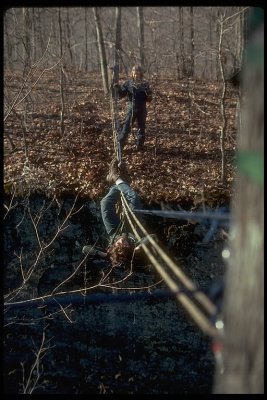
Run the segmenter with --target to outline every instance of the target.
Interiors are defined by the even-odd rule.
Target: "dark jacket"
[[[152,100],[152,92],[149,86],[149,83],[145,81],[141,81],[139,84],[131,79],[123,83],[123,85],[119,86],[118,89],[118,93],[120,97],[126,97],[127,95],[128,103],[128,104],[131,108],[133,105],[135,109],[146,109],[146,102]]]

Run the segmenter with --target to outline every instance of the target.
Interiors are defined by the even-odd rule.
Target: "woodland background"
[[[96,229],[100,229],[98,203],[107,190],[106,175],[115,151],[114,140],[114,115],[122,124],[125,111],[125,100],[116,101],[112,98],[110,88],[114,80],[125,81],[134,63],[141,63],[153,91],[153,101],[148,106],[145,152],[134,152],[134,135],[130,135],[123,156],[132,177],[132,185],[140,195],[145,207],[191,211],[230,204],[235,196],[236,156],[238,145],[238,131],[247,129],[243,121],[242,94],[240,90],[240,72],[244,59],[244,50],[248,41],[248,19],[254,9],[247,7],[46,7],[22,8],[8,8],[3,16],[4,28],[4,130],[5,258],[5,300],[24,301],[27,294],[34,299],[41,283],[51,291],[63,280],[62,265],[72,269],[80,263],[77,254],[66,261],[60,251],[72,252],[74,232],[85,230],[79,224],[92,217],[92,232],[86,231],[87,239],[95,239]],[[40,317],[36,308],[30,317],[7,309],[5,334],[6,366],[5,374],[8,389],[23,393],[60,393],[73,372],[65,371],[63,366],[50,371],[48,367],[56,357],[49,344],[54,331],[59,338],[63,325],[56,326],[53,313]],[[135,382],[131,389],[132,375],[123,388],[120,370],[114,377],[94,376],[90,382],[87,369],[77,365],[83,376],[77,387],[77,378],[75,374],[67,393],[87,393],[92,388],[92,393],[142,392],[141,382]],[[191,261],[184,269],[201,284],[206,272],[210,280],[210,271],[194,251],[196,239],[181,226],[167,226],[164,219],[162,234],[168,234],[170,249],[180,252],[186,238],[186,258]],[[217,386],[221,392],[234,389],[238,392],[246,391],[249,379],[238,379],[232,386],[218,374]],[[69,218],[71,224],[85,204],[91,212],[79,215],[79,223],[63,243],[61,237]],[[190,385],[183,380],[177,386],[180,393],[195,391],[191,374]],[[212,368],[203,357],[209,383],[201,388],[202,392],[214,390],[209,386]],[[56,311],[67,324],[72,314],[62,307]],[[39,351],[34,343],[33,355],[29,357],[31,335],[39,337]],[[237,360],[241,360],[241,371],[251,371],[242,364],[243,359],[238,344],[234,349]],[[224,268],[220,259],[216,270],[212,271],[213,277],[222,277]],[[20,353],[16,338],[23,332],[25,346]],[[57,272],[57,280],[51,277],[43,283],[51,269]],[[168,383],[162,386],[155,389],[161,394],[168,390]],[[199,340],[196,347],[201,354],[206,345]],[[221,240],[206,257],[220,249],[223,244]],[[78,348],[86,359],[84,344],[79,342]],[[262,384],[257,385],[259,374],[255,368],[256,392]],[[260,273],[254,274],[255,282],[261,285]],[[46,324],[49,328],[37,325],[39,318]],[[59,373],[64,374],[64,381],[60,387]],[[112,353],[109,360],[104,357],[105,367],[112,361]],[[200,382],[202,364],[196,373]],[[42,362],[43,355],[48,355],[48,364]],[[87,277],[77,285],[88,284]],[[56,216],[53,222],[50,215],[50,209]],[[249,282],[244,280],[243,287],[249,287]],[[69,341],[64,350],[68,356]],[[233,351],[228,342],[228,355]],[[235,336],[236,343],[241,343],[240,337]],[[83,309],[78,318],[86,316]],[[251,305],[250,314],[256,315]],[[95,352],[93,343],[89,350]],[[258,192],[252,188],[252,192],[257,196]],[[140,279],[151,279],[146,275]],[[244,331],[241,320],[240,331]],[[148,387],[154,386],[149,380]]]
[[[7,10],[4,19],[4,73],[5,115],[4,120],[5,182],[16,185],[19,192],[22,187],[31,190],[40,190],[52,195],[72,191],[95,198],[103,195],[106,186],[105,178],[109,163],[114,154],[111,107],[109,90],[113,71],[122,82],[126,79],[134,63],[142,63],[154,92],[154,99],[148,109],[147,132],[147,153],[145,157],[126,151],[125,157],[133,177],[133,184],[147,201],[189,201],[193,198],[209,197],[210,192],[215,191],[215,196],[229,199],[232,183],[236,132],[239,122],[239,93],[228,81],[241,68],[247,8],[237,7],[117,7],[103,8],[22,8]],[[123,121],[125,102],[120,100],[115,109],[120,125]],[[130,136],[129,145],[134,141]]]

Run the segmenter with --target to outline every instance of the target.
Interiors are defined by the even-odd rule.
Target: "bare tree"
[[[85,67],[86,73],[88,70],[88,19],[87,12],[88,10],[86,6],[84,9],[84,17],[85,35]]]
[[[119,63],[121,48],[121,7],[116,7],[115,20],[115,41],[114,68],[114,82],[118,82],[119,78],[119,73],[120,69],[119,67]]]
[[[64,90],[64,80],[63,65],[61,65],[60,70],[60,93],[61,103],[60,122],[60,133],[61,137],[63,137],[65,128],[64,121],[65,109]],[[58,9],[58,15],[59,35],[60,53],[60,57],[62,60],[63,54],[63,47],[62,30],[61,15],[60,6]],[[63,63],[63,60],[60,62]]]
[[[103,85],[103,89],[105,94],[108,94],[109,91],[108,82],[107,62],[105,48],[102,29],[101,22],[99,15],[99,11],[97,7],[93,8],[96,27],[97,36],[98,44],[99,55],[101,70]]]
[[[109,68],[110,75],[109,73],[110,91],[110,108],[112,120],[112,124],[114,144],[114,149],[119,161],[121,158],[121,150],[118,144],[118,136],[120,129],[119,113],[118,100],[119,96],[118,95],[118,88],[113,86],[114,83],[118,83],[119,79],[119,62],[121,46],[121,8],[116,6],[115,17],[115,42],[113,47],[114,51],[114,62],[113,66]]]
[[[27,73],[28,68],[30,67],[31,59],[31,51],[30,36],[31,20],[29,14],[29,9],[25,7],[23,9],[23,17],[24,37],[24,43],[23,41],[25,54],[24,60],[25,70],[23,70]]]
[[[210,80],[214,79],[213,78],[213,68],[214,70],[213,61],[213,54],[212,50],[213,46],[213,32],[212,15],[212,7],[210,11],[209,26],[209,42],[211,51],[210,52]]]
[[[66,42],[70,58],[70,62],[72,66],[73,64],[73,55],[71,43],[71,32],[70,15],[70,10],[71,9],[67,8],[66,26],[67,34]]]
[[[222,123],[220,129],[220,138],[221,160],[221,180],[224,185],[225,183],[225,178],[226,174],[225,169],[225,146],[226,124],[226,119],[225,102],[226,86],[224,66],[225,61],[222,52],[223,28],[224,30],[224,15],[220,14],[218,22],[219,26],[218,30],[219,34],[218,60],[221,74],[222,86],[222,90],[220,106],[221,111]]]
[[[221,160],[221,178],[222,184],[225,184],[226,176],[225,148],[225,142],[227,130],[226,104],[226,84],[227,86],[226,77],[226,71],[225,71],[227,63],[226,49],[223,45],[223,41],[226,33],[229,29],[231,32],[236,24],[233,20],[237,15],[239,18],[239,13],[242,13],[243,9],[234,14],[230,15],[226,17],[226,11],[219,11],[218,18],[218,26],[217,30],[218,34],[218,63],[221,75],[222,89],[221,99],[220,103],[221,115],[220,138]]]
[[[181,61],[180,64],[181,66],[180,70],[182,71],[182,75],[185,75],[185,59],[184,40],[184,35],[183,16],[183,7],[179,7],[179,30],[180,36],[179,34],[180,52],[180,57]]]
[[[256,10],[254,17],[258,24],[253,29],[247,50],[247,56],[245,60],[242,82],[245,101],[240,105],[244,111],[242,115],[242,129],[239,133],[239,167],[236,185],[235,197],[232,203],[233,213],[232,240],[228,271],[226,277],[226,283],[223,308],[224,326],[224,334],[222,342],[222,352],[223,366],[217,366],[214,392],[228,394],[264,394],[264,268],[264,173],[263,169],[264,127],[264,61],[264,22],[263,10]]]
[[[194,68],[194,14],[193,7],[190,7],[190,49],[191,47],[190,56],[190,71],[189,75],[193,78],[195,73]]]
[[[202,7],[124,7],[122,11],[124,15],[122,21],[122,48],[127,49],[124,54],[128,59],[126,63],[131,64],[137,60],[148,70],[148,65],[152,73],[159,67],[163,74],[174,69],[173,56],[177,51],[176,60],[180,59],[180,75],[190,73],[190,68],[194,70],[194,76],[198,77],[203,72],[203,63],[206,63],[206,59],[199,55],[204,54],[207,48],[207,32],[210,32],[210,39],[211,45],[209,54],[213,54],[217,50],[216,41],[216,21],[213,14],[226,10],[226,14],[238,12],[239,7],[214,7],[210,8]],[[100,8],[89,7],[85,9],[69,8],[61,12],[61,18],[63,37],[63,43],[68,52],[68,56],[71,62],[86,70],[86,68],[95,69],[97,64],[93,61],[98,57],[97,52],[103,55],[104,45],[96,46],[94,34],[102,36],[103,43],[110,42],[114,32],[111,24],[114,20],[110,16],[115,8],[107,7],[101,7],[101,22],[100,18]],[[9,9],[5,18],[5,36],[8,40],[9,49],[5,48],[5,55],[8,51],[19,66],[24,65],[24,61],[40,57],[40,53],[44,51],[45,35],[51,22],[53,26],[53,32],[51,44],[51,50],[48,55],[48,62],[58,50],[58,23],[55,8],[48,9],[30,8]],[[237,37],[240,33],[242,23],[242,16],[238,23],[235,30],[227,34],[228,48],[232,54],[236,54],[235,60],[240,57],[237,47]],[[96,10],[100,32],[92,32],[91,23]],[[218,81],[221,76],[217,57],[211,57],[213,72],[217,62]],[[158,48],[153,48],[151,30],[152,24]],[[14,67],[14,63],[10,60],[5,59],[9,66]],[[152,62],[157,55],[159,66]],[[241,49],[243,45],[241,39],[240,43]],[[26,48],[29,55],[26,57]],[[195,62],[197,56],[199,62]],[[94,36],[92,41],[89,37]]]
[[[38,47],[39,51],[38,56],[44,52],[45,50],[45,46],[46,38],[44,38],[43,27],[42,18],[41,20],[41,15],[43,12],[43,10],[39,8],[38,7],[37,12],[36,22],[38,29],[36,28],[35,32],[39,34]]]
[[[144,67],[145,60],[144,49],[144,22],[143,11],[143,7],[138,7],[136,8],[137,12],[137,20],[138,40],[138,46],[140,62],[140,63],[143,69]]]

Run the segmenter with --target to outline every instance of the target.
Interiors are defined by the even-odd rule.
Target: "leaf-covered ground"
[[[100,199],[107,190],[106,177],[110,161],[115,156],[110,105],[110,97],[103,94],[101,78],[99,74],[80,73],[65,76],[66,88],[64,92],[65,105],[64,134],[60,134],[60,118],[61,106],[59,80],[58,75],[44,75],[33,88],[28,97],[15,108],[6,119],[4,128],[15,146],[14,150],[5,134],[4,142],[4,168],[5,190],[10,192],[14,183],[18,193],[29,190],[62,197],[66,193],[78,193],[81,198]],[[148,106],[148,112],[145,151],[136,152],[134,138],[135,126],[125,147],[123,157],[127,164],[132,177],[132,185],[138,192],[145,203],[197,204],[204,201],[208,204],[213,205],[230,200],[235,170],[233,164],[236,146],[236,110],[237,92],[229,87],[226,92],[226,118],[227,122],[225,146],[226,174],[226,184],[222,184],[221,177],[222,159],[220,141],[220,132],[222,124],[221,107],[222,86],[210,82],[186,80],[180,81],[171,78],[154,76],[150,81],[154,94],[154,99]],[[22,99],[31,83],[19,94],[23,82],[11,74],[5,74],[5,84],[8,90],[10,105],[18,93],[18,100]],[[122,98],[118,104],[120,121],[123,121],[126,101]],[[26,140],[28,160],[26,163],[25,141]],[[21,119],[23,112],[26,117],[22,124]]]
[[[175,301],[169,305],[161,301],[150,304],[144,302],[124,304],[121,308],[101,304],[71,309],[75,319],[70,329],[69,321],[62,315],[44,321],[44,308],[31,308],[14,312],[17,323],[7,325],[5,329],[5,392],[20,393],[35,359],[34,351],[39,344],[46,325],[46,340],[51,342],[44,354],[39,385],[35,391],[41,394],[140,393],[154,394],[189,393],[211,393],[214,368],[213,354],[206,339]],[[14,150],[6,136],[4,140],[5,191],[11,193],[14,183],[18,194],[29,190],[59,196],[69,193],[73,203],[73,194],[79,193],[81,204],[85,198],[100,199],[107,190],[106,176],[110,162],[114,155],[110,100],[103,95],[100,76],[79,73],[72,81],[69,74],[67,82],[65,132],[60,137],[60,97],[58,76],[43,76],[27,98],[27,104],[25,125],[21,125],[22,103],[6,118],[5,129],[15,146]],[[236,93],[231,89],[226,93],[227,139],[225,143],[227,182],[225,186],[221,185],[220,114],[220,98],[222,88],[206,82],[175,81],[171,79],[153,77],[154,100],[148,107],[146,150],[136,153],[133,136],[129,137],[124,156],[133,179],[132,183],[146,203],[196,204],[205,200],[209,203],[219,203],[231,197],[234,174],[233,161],[236,143],[235,115]],[[215,241],[210,249],[195,244],[202,239],[201,232],[191,231],[193,224],[186,227],[156,219],[151,228],[159,237],[163,236],[170,252],[182,265],[184,271],[200,288],[209,288],[213,281],[224,274],[224,266],[221,255],[223,241]],[[70,275],[80,262],[80,251],[74,247],[74,240],[87,238],[88,230],[98,229],[94,219],[90,219],[85,207],[82,214],[77,213],[68,230],[64,230],[54,248],[44,260],[40,259],[27,291],[36,290],[40,294],[49,293],[63,280],[62,275]],[[20,245],[26,260],[31,264],[30,251],[36,238],[35,230],[30,238],[33,213],[24,215],[24,206],[11,210],[6,229],[5,284],[8,289],[16,285],[20,275],[11,255]],[[136,271],[127,283],[127,288],[138,288],[159,280],[150,270]],[[50,229],[40,236],[47,239],[59,222],[61,206],[60,201],[57,208],[42,207],[47,214],[42,223]],[[85,265],[81,273],[67,283],[73,288],[81,288],[90,279],[94,279],[90,265]],[[7,73],[5,81],[11,95],[10,105],[22,86],[22,82]],[[123,98],[118,104],[121,122],[124,115],[125,103]],[[28,83],[17,99],[22,99],[32,85]],[[26,164],[24,129],[29,160]],[[38,195],[33,200],[39,208]],[[4,318],[13,318],[13,314],[6,314]],[[27,373],[23,377],[23,367]]]

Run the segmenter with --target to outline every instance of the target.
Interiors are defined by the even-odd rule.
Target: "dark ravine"
[[[203,334],[178,302],[172,298],[142,298],[126,301],[109,301],[113,294],[147,293],[146,287],[155,284],[160,278],[148,261],[146,266],[136,267],[131,275],[120,284],[114,285],[114,280],[124,279],[129,271],[123,270],[114,270],[105,286],[93,288],[87,291],[88,295],[103,294],[101,303],[80,302],[61,305],[59,296],[54,303],[42,307],[34,305],[7,309],[4,315],[4,392],[8,394],[22,393],[45,394],[120,394],[165,394],[212,393],[214,362],[210,338]],[[36,195],[27,199],[14,199],[19,204],[6,215],[4,231],[4,292],[8,293],[22,285],[21,267],[15,254],[22,255],[21,263],[25,272],[35,262],[38,249],[38,243],[31,216],[36,224],[38,213],[43,209],[43,215],[37,226],[42,244],[49,243],[73,204],[73,198],[67,198],[53,203],[47,208],[51,200]],[[76,203],[74,210],[82,209],[67,220],[68,228],[61,232],[38,263],[30,278],[15,300],[23,300],[48,294],[65,279],[72,275],[82,259],[80,249],[74,244],[77,240],[82,243],[95,243],[106,246],[106,237],[101,220],[99,204],[89,200]],[[225,268],[221,253],[225,244],[219,233],[206,247],[198,245],[206,230],[201,225],[193,226],[182,221],[166,220],[153,217],[146,220],[152,231],[158,235],[159,241],[197,286],[209,292],[224,275]],[[68,292],[94,285],[102,278],[102,270],[107,272],[107,266],[89,259],[79,270],[60,290]],[[44,349],[39,363],[38,384],[33,384],[37,374],[33,374],[27,387],[27,380],[36,359],[35,353],[40,347],[44,333],[45,337]],[[162,282],[149,290],[167,290],[166,285]],[[112,285],[121,288],[116,290]]]

